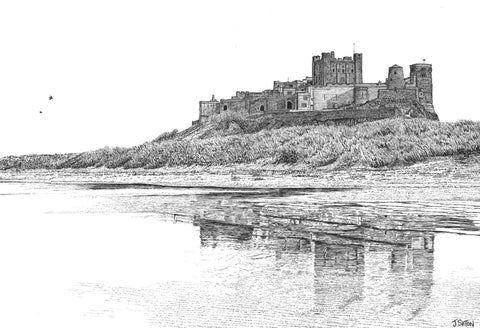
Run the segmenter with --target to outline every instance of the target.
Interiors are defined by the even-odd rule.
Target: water
[[[454,319],[469,320],[480,324],[480,203],[474,190],[440,190],[433,187],[371,188],[247,189],[209,188],[166,188],[153,185],[40,183],[8,182],[0,182],[1,309],[0,326],[5,327],[431,327],[452,327]]]

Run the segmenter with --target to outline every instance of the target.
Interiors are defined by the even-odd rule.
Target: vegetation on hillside
[[[110,147],[77,154],[55,155],[32,155],[16,157],[11,156],[0,159],[0,169],[73,168],[101,167],[116,168],[157,168],[168,166],[198,165],[203,166],[233,166],[237,164],[250,164],[260,167],[267,164],[303,165],[313,169],[329,165],[333,168],[346,168],[358,165],[375,168],[416,163],[431,157],[476,153],[480,151],[480,122],[465,121],[451,122],[442,122],[423,119],[408,119],[398,118],[364,123],[352,126],[314,125],[305,125],[300,122],[291,122],[292,126],[279,126],[268,120],[246,118],[239,115],[228,114],[218,117],[210,124],[200,129],[194,137],[184,138],[177,136],[177,131],[163,134],[154,140],[132,148]]]

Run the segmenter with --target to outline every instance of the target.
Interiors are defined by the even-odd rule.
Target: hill
[[[97,167],[118,168],[144,168],[149,169],[165,167],[190,166],[194,165],[198,167],[248,165],[255,169],[273,165],[285,165],[293,167],[303,167],[307,170],[315,170],[320,168],[343,169],[356,166],[377,168],[407,165],[438,156],[467,155],[478,154],[480,150],[480,122],[467,121],[449,122],[442,122],[420,118],[409,119],[401,118],[388,119],[354,125],[335,125],[331,124],[313,125],[307,120],[272,120],[266,117],[255,118],[232,114],[218,116],[208,124],[194,126],[182,132],[173,131],[161,135],[153,141],[129,148],[115,147],[108,147],[76,154],[10,156],[0,159],[0,169],[52,169]]]

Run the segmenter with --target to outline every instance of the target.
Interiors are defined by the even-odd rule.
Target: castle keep
[[[254,115],[282,113],[294,113],[319,116],[325,115],[329,120],[361,118],[363,120],[385,118],[393,116],[420,117],[426,117],[432,119],[438,119],[433,106],[432,83],[432,64],[420,63],[410,65],[409,77],[405,78],[403,68],[395,64],[388,69],[388,76],[384,82],[364,83],[362,75],[363,71],[362,53],[354,53],[353,57],[336,58],[333,51],[324,53],[320,56],[312,56],[312,76],[301,80],[283,82],[274,81],[273,88],[259,92],[239,91],[232,98],[216,100],[213,95],[211,101],[199,101],[199,120],[193,123],[208,121],[211,117],[227,111],[243,113],[247,115]]]

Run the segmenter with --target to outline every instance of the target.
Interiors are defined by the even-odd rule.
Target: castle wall
[[[354,89],[353,85],[331,85],[324,87],[312,87],[313,101],[313,110],[320,110],[331,109],[346,105],[352,103],[354,98]]]
[[[383,100],[400,102],[403,101],[413,101],[417,100],[417,89],[399,89],[395,90],[380,90],[379,93],[379,99]]]
[[[250,103],[250,114],[252,114],[264,112],[269,110],[268,105],[268,101],[266,97],[262,97],[260,98],[256,98],[251,100]]]
[[[286,109],[286,101],[284,97],[280,96],[269,96],[271,97],[267,97],[267,110],[268,112],[272,112],[285,111]]]
[[[381,83],[362,83],[364,84],[359,84],[355,86],[358,88],[364,90],[366,90],[366,98],[364,97],[355,99],[357,100],[357,104],[361,104],[378,98],[379,96],[379,90],[384,90],[388,87],[385,84]]]
[[[223,99],[218,103],[216,113],[220,113],[226,111],[247,114],[247,115],[262,112],[268,112],[285,111],[287,102],[290,101],[292,105],[292,110],[296,109],[296,93],[294,93],[288,97],[284,97],[280,92],[274,92],[270,90],[271,92],[266,91],[262,93],[251,93],[237,92],[237,96],[230,99]]]
[[[256,97],[260,97],[263,95],[262,92],[257,92],[241,91],[237,91],[235,97],[236,98],[240,99]]]
[[[248,108],[249,101],[246,99],[237,99],[233,98],[235,99],[220,100],[219,111],[221,112],[226,111],[230,111],[240,113],[248,114],[248,112],[249,106]]]
[[[381,85],[376,84],[374,85],[372,85],[368,86],[369,93],[368,96],[368,101],[370,101],[378,98],[379,96],[379,91],[382,90],[386,89],[386,85],[379,84]]]
[[[274,112],[266,113],[264,115],[272,115],[276,121],[283,121],[286,125],[294,123],[305,123],[303,122],[320,123],[331,122],[341,124],[355,124],[361,122],[371,121],[394,117],[397,113],[396,109],[392,107],[388,108],[383,108],[378,107],[374,108],[368,108],[331,110],[313,111]]]
[[[364,86],[356,86],[354,90],[355,104],[362,104],[367,102],[369,97],[369,92],[368,87]]]

